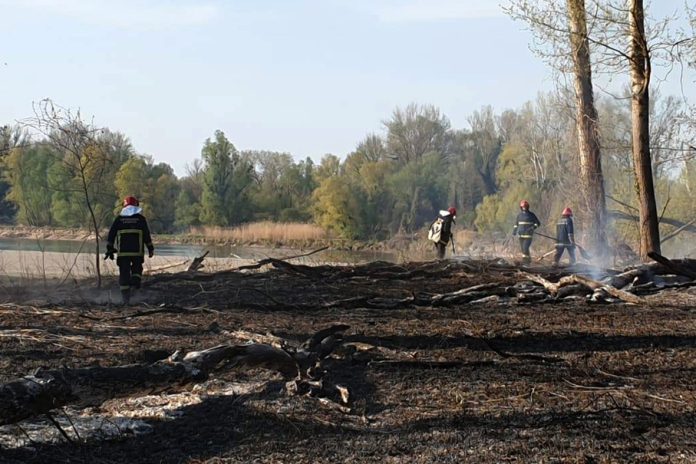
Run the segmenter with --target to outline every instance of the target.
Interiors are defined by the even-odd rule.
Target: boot
[[[122,303],[127,306],[130,302],[130,295],[131,297],[130,289],[125,289],[121,290],[122,299]]]

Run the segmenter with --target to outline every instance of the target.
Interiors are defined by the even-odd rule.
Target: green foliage
[[[140,204],[152,230],[156,232],[169,232],[173,230],[176,222],[176,204],[179,194],[179,183],[170,166],[163,163],[155,165],[150,157],[144,156],[133,156],[124,162],[116,174],[114,182],[119,199],[118,204],[120,206],[120,200],[131,195],[139,199]]]
[[[17,219],[20,224],[35,226],[52,225],[53,221],[51,202],[52,193],[49,184],[47,173],[56,160],[55,154],[50,146],[46,144],[36,144],[29,147],[13,149],[5,160],[5,164],[8,169],[6,173],[10,188],[7,198],[19,207]]]
[[[227,226],[250,220],[293,221],[314,221],[344,238],[383,239],[400,232],[413,233],[431,222],[439,210],[453,205],[459,209],[457,227],[474,227],[482,232],[510,232],[521,199],[526,198],[542,221],[553,222],[564,206],[579,207],[579,171],[574,113],[567,108],[567,96],[539,95],[535,101],[497,115],[487,106],[470,114],[468,128],[452,129],[449,120],[434,106],[413,104],[397,109],[384,123],[384,133],[366,135],[344,159],[326,154],[317,166],[309,158],[296,162],[290,154],[266,151],[238,151],[220,130],[203,144],[201,158],[194,161],[183,178],[177,179],[170,167],[147,156],[136,155],[125,136],[107,131],[90,132],[75,155],[60,134],[51,131],[44,140],[28,143],[16,129],[0,128],[0,149],[6,154],[0,158],[0,194],[17,210],[16,221],[34,225],[83,226],[89,214],[84,202],[86,194],[101,226],[110,222],[124,195],[138,196],[154,231],[164,232],[199,225]],[[666,216],[691,220],[696,214],[691,197],[696,185],[696,166],[679,146],[685,133],[680,105],[669,99],[652,106],[656,144],[654,175],[659,206]],[[599,99],[603,162],[609,209],[635,214],[635,182],[632,171],[630,115],[624,104]],[[636,238],[637,229],[631,221],[618,221],[612,225],[616,236],[629,241]],[[0,201],[0,222],[13,211]],[[66,129],[90,129],[77,124]],[[663,225],[663,234],[675,228]],[[576,225],[581,232],[582,220],[579,216]],[[671,243],[684,244],[679,237]]]
[[[231,142],[227,139],[222,131],[215,131],[214,140],[207,139],[202,151],[203,165],[203,185],[201,201],[201,222],[210,225],[223,226],[232,225],[243,221],[250,212],[250,207],[248,201],[249,190],[252,185],[254,172],[252,161],[246,157],[242,157]]]
[[[361,196],[359,192],[355,192],[347,178],[342,176],[333,176],[324,179],[314,193],[314,219],[317,224],[328,230],[334,231],[341,237],[351,239],[360,237],[363,225],[360,218],[361,210]]]
[[[407,164],[387,177],[386,184],[394,199],[392,218],[392,230],[395,225],[399,231],[410,232],[415,230],[430,222],[440,209],[446,208],[446,167],[440,154],[434,152],[423,156],[418,160]]]
[[[320,183],[329,178],[339,175],[340,171],[341,165],[340,159],[336,156],[331,154],[327,154],[323,156],[319,165],[316,169],[315,178]]]

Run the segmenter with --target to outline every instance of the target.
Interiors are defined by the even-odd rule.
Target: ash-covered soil
[[[493,262],[392,264],[378,263],[355,267],[291,266],[278,263],[272,269],[187,276],[182,274],[153,277],[132,306],[104,304],[103,292],[81,288],[13,289],[13,300],[0,305],[0,381],[5,382],[43,368],[103,366],[154,362],[177,350],[198,350],[224,343],[237,343],[234,332],[271,333],[298,345],[318,330],[339,322],[349,325],[343,342],[353,348],[332,356],[325,378],[350,389],[349,407],[313,397],[289,395],[279,374],[259,369],[222,368],[205,384],[152,392],[150,397],[112,400],[97,408],[65,410],[80,434],[79,440],[62,410],[54,414],[74,443],[68,443],[44,417],[0,428],[0,463],[18,463],[389,462],[554,462],[585,463],[618,462],[696,462],[696,293],[688,286],[646,296],[646,305],[629,305],[620,302],[593,304],[580,297],[532,302],[518,296],[533,287],[511,266]],[[429,297],[481,284],[496,284],[483,289],[506,288],[494,297],[450,305],[419,305]],[[99,418],[101,434],[88,431],[89,418]],[[530,269],[553,280],[561,273],[548,269]],[[123,418],[138,418],[127,425]]]

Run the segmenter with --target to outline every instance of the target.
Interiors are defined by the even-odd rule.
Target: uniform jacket
[[[540,225],[540,222],[534,213],[527,211],[522,210],[518,215],[513,230],[513,234],[517,235],[521,238],[532,238],[534,230]]]
[[[107,248],[116,250],[119,257],[137,256],[144,257],[144,249],[146,246],[150,252],[154,250],[148,225],[145,217],[140,214],[142,208],[131,206],[123,208],[120,214],[114,221],[109,231],[107,242]]]
[[[574,227],[572,217],[568,216],[564,216],[556,223],[556,242],[557,246],[570,246],[574,244]]]

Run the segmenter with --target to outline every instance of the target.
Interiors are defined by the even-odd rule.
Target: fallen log
[[[112,367],[94,367],[70,369],[40,370],[33,374],[4,384],[0,386],[0,425],[12,424],[33,416],[47,413],[54,409],[70,404],[81,406],[89,406],[98,405],[111,398],[144,394],[163,387],[179,387],[187,384],[204,382],[208,377],[209,371],[220,361],[224,359],[233,361],[242,357],[247,365],[253,364],[256,347],[265,345],[246,345],[244,346],[218,346],[205,351],[188,353],[182,360],[169,359],[145,365],[138,364]],[[267,352],[259,351],[263,356],[258,360],[265,366],[269,357]],[[285,373],[291,372],[286,364],[279,364],[277,369]]]
[[[317,333],[307,341],[305,347],[296,351],[288,350],[265,344],[256,343],[243,345],[219,345],[205,350],[186,353],[176,352],[167,358],[153,363],[108,367],[67,368],[37,371],[33,374],[0,385],[0,426],[12,424],[37,415],[49,414],[51,410],[71,404],[81,407],[98,405],[109,399],[166,390],[175,391],[194,383],[200,383],[208,379],[210,374],[224,362],[226,367],[264,368],[278,372],[286,379],[301,379],[307,371],[306,367],[308,363],[321,361],[342,343],[341,331],[348,329],[348,325],[336,325]],[[311,372],[321,372],[320,368]],[[317,344],[317,337],[322,337]]]
[[[557,283],[553,283],[542,277],[538,275],[525,272],[518,273],[527,280],[534,282],[543,286],[552,296],[556,296],[560,288],[566,285],[570,284],[575,283],[572,278],[574,276],[565,276],[560,279]]]
[[[613,287],[583,276],[574,275],[570,276],[574,282],[582,284],[593,290],[601,289],[610,295],[623,301],[634,304],[645,304],[647,303],[645,299],[628,292],[618,289]]]
[[[636,278],[640,278],[646,276],[650,272],[647,268],[643,267],[639,267],[632,269],[630,269],[624,272],[607,278],[602,280],[606,285],[609,285],[619,289],[623,288],[632,283]]]
[[[690,278],[696,281],[696,272],[689,269],[676,263],[669,259],[655,252],[649,252],[648,256],[655,261],[664,266],[676,274],[685,276]]]
[[[564,276],[556,283],[551,282],[538,275],[522,272],[521,274],[526,279],[541,285],[553,296],[557,296],[561,287],[567,286],[573,284],[581,284],[593,290],[601,288],[608,294],[623,301],[635,304],[643,304],[647,303],[644,299],[628,292],[615,288],[607,284],[594,280],[590,278],[574,274],[569,276]]]

